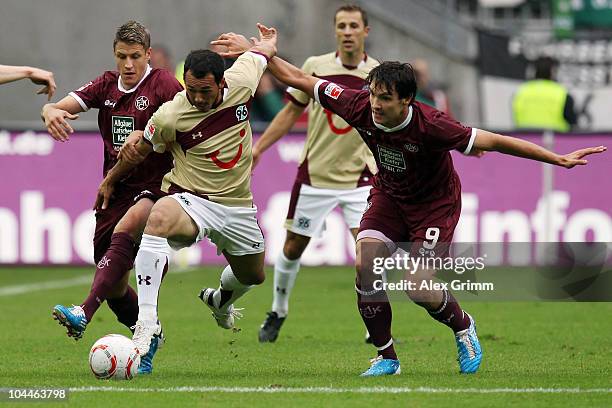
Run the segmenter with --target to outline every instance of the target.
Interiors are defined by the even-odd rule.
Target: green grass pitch
[[[238,302],[238,307],[244,307],[244,318],[237,323],[241,330],[236,333],[218,328],[207,309],[196,296],[202,286],[217,286],[221,267],[208,267],[168,275],[161,289],[159,305],[167,341],[156,357],[153,375],[128,381],[103,381],[95,379],[88,368],[87,358],[90,346],[101,336],[113,332],[129,335],[128,330],[119,324],[104,304],[79,343],[65,336],[65,331],[51,317],[51,309],[56,303],[69,304],[81,302],[89,288],[86,277],[92,274],[92,268],[0,268],[0,387],[72,387],[67,403],[56,403],[51,406],[224,406],[440,406],[444,405],[476,407],[507,406],[572,406],[599,407],[612,406],[612,303],[464,303],[463,307],[475,317],[484,352],[482,368],[476,375],[459,375],[454,340],[448,328],[434,321],[420,308],[406,301],[394,303],[394,335],[398,340],[397,349],[403,372],[399,376],[371,379],[358,378],[358,374],[367,368],[376,350],[363,342],[364,328],[355,306],[353,268],[302,268],[291,301],[291,311],[276,344],[257,343],[257,331],[271,305],[271,273],[263,286],[254,289]],[[81,283],[73,286],[39,289],[43,282],[71,280],[80,277]],[[6,288],[26,284],[25,293],[6,295]]]

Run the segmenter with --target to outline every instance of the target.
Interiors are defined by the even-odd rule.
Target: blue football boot
[[[88,323],[83,308],[80,306],[67,307],[62,305],[56,305],[53,309],[52,313],[55,320],[57,320],[59,324],[67,328],[67,332],[68,336],[78,340],[82,337]]]
[[[470,321],[470,326],[466,329],[456,333],[455,336],[458,354],[458,360],[461,373],[475,373],[479,368],[482,358],[482,350],[476,331],[475,323],[472,317],[468,314]]]
[[[401,373],[401,369],[399,360],[387,359],[383,359],[382,356],[378,356],[370,361],[371,365],[369,369],[364,372],[359,376],[364,377],[368,377],[388,375],[398,375]]]
[[[162,331],[159,335],[156,334],[152,337],[148,352],[143,356],[141,358],[140,364],[138,370],[139,375],[147,374],[151,374],[153,369],[152,361],[157,350],[163,346],[165,339]]]

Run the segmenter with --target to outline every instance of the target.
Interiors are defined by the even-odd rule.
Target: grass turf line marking
[[[401,394],[408,393],[442,394],[566,394],[603,393],[612,393],[612,388],[594,388],[590,389],[580,388],[441,388],[419,387],[415,388],[399,387],[370,387],[348,388],[320,387],[233,387],[186,387],[149,388],[111,387],[81,387],[69,388],[69,392],[142,392],[175,393],[204,393],[208,392],[229,393],[319,393],[323,394],[354,393],[362,394],[379,393]]]
[[[93,278],[93,274],[86,275],[68,279],[47,281],[43,281],[27,284],[0,287],[0,297],[17,295],[52,289],[60,289],[88,284],[91,284]],[[168,272],[172,274],[187,273],[196,270],[196,268],[184,268]]]

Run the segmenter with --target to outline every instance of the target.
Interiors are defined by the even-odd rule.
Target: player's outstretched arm
[[[122,179],[134,168],[146,158],[153,150],[152,145],[144,141],[143,134],[145,132],[139,130],[131,133],[128,137],[118,156],[118,161],[108,173],[99,186],[96,200],[94,206],[94,210],[106,209],[113,193],[115,184]]]
[[[314,98],[314,87],[319,80],[318,78],[307,74],[299,68],[278,57],[273,57],[268,64],[268,70],[280,81],[292,87],[300,90],[307,94],[310,98]]]
[[[47,94],[49,101],[54,94],[57,87],[55,82],[53,72],[48,71],[33,67],[25,66],[14,66],[0,65],[0,84],[16,81],[21,79],[28,78],[34,83],[38,85],[44,85],[44,87],[37,91],[37,94]]]
[[[55,140],[63,142],[69,140],[69,135],[75,131],[73,129],[65,119],[76,120],[79,116],[76,114],[83,111],[83,110],[80,104],[72,96],[68,95],[58,102],[56,103],[49,103],[44,105],[41,112],[41,117],[49,133]]]
[[[608,149],[604,146],[592,147],[581,149],[565,155],[560,155],[550,151],[536,144],[517,138],[502,135],[478,129],[474,143],[474,148],[486,151],[497,151],[501,153],[548,163],[564,167],[569,169],[579,165],[585,165],[589,162],[583,158],[591,154],[602,153]]]
[[[287,134],[304,111],[305,107],[301,106],[289,101],[279,113],[274,118],[261,136],[254,145],[252,150],[253,158],[253,162],[252,167],[255,168],[264,152],[286,134]]]

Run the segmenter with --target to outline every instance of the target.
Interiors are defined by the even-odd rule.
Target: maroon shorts
[[[111,238],[115,227],[131,206],[144,197],[156,201],[167,194],[163,192],[158,188],[148,188],[141,191],[124,189],[118,187],[110,201],[107,209],[96,211],[95,216],[96,220],[96,224],[93,242],[94,248],[94,260],[96,264],[98,263],[110,246]],[[134,255],[136,255],[136,249]]]
[[[460,216],[461,208],[460,190],[454,195],[446,196],[431,202],[416,204],[402,203],[392,198],[377,188],[372,188],[368,201],[367,208],[362,218],[357,239],[369,237],[378,239],[386,243],[392,254],[397,248],[396,243],[409,243],[421,246],[425,243],[431,243],[435,240],[436,247],[443,246],[446,252],[451,241]]]

